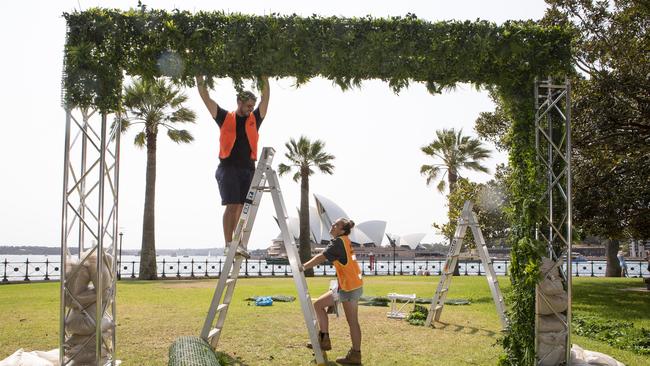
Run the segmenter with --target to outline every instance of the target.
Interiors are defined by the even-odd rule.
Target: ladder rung
[[[221,304],[217,307],[216,311],[219,312],[225,309],[230,305],[228,304]]]
[[[213,328],[209,333],[208,335],[208,339],[210,339],[217,335],[221,330],[217,328]]]
[[[234,283],[237,280],[233,278],[228,278],[226,281],[226,285],[230,285]]]
[[[436,307],[435,305],[434,311],[437,311],[443,308],[443,306],[441,305],[437,305]]]
[[[439,293],[443,293],[448,291],[448,288],[447,288],[440,290]]]
[[[444,272],[445,275],[453,275],[454,272],[452,271],[450,272]]]

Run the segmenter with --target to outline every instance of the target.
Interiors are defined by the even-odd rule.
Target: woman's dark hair
[[[349,235],[351,231],[351,230],[355,225],[354,221],[351,220],[346,218],[340,218],[339,221],[341,221],[343,224],[342,228],[344,232],[344,235]]]

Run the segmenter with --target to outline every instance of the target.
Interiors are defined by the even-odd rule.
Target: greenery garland
[[[507,353],[501,361],[506,364],[534,365],[534,288],[537,278],[541,244],[534,240],[534,227],[540,216],[540,167],[535,160],[533,114],[533,78],[567,74],[571,69],[570,31],[556,27],[542,26],[532,21],[510,21],[500,25],[485,21],[462,21],[427,22],[411,14],[401,17],[379,18],[366,17],[358,18],[282,15],[257,16],[219,12],[198,12],[149,10],[143,6],[127,11],[97,8],[64,14],[67,24],[64,66],[64,104],[70,107],[94,107],[107,114],[119,109],[124,74],[149,78],[167,76],[179,85],[194,86],[194,74],[206,75],[209,84],[216,77],[231,77],[240,88],[243,79],[256,79],[262,75],[274,77],[295,77],[298,85],[318,76],[332,80],[344,90],[368,79],[383,79],[397,93],[412,82],[423,82],[432,94],[463,82],[493,88],[513,122],[509,140],[511,174],[509,185],[512,195],[509,210],[512,228],[512,255],[511,278],[513,290],[509,300],[511,328],[502,341]]]

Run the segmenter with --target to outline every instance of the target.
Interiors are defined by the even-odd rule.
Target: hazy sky
[[[293,79],[272,80],[269,111],[260,131],[260,146],[273,146],[278,150],[275,165],[283,161],[284,143],[291,137],[307,136],[325,141],[327,151],[336,156],[334,176],[316,174],[310,179],[311,190],[337,202],[357,223],[375,219],[388,221],[387,232],[399,234],[426,232],[425,242],[436,240],[431,223],[446,221],[445,198],[419,174],[419,166],[430,162],[419,149],[433,140],[435,129],[456,127],[475,137],[473,123],[480,112],[494,110],[486,92],[464,85],[442,95],[429,95],[423,85],[413,85],[396,96],[383,81],[366,81],[362,88],[344,92],[327,80],[317,78],[296,90]],[[3,51],[0,60],[2,127],[0,144],[0,245],[59,245],[64,133],[64,112],[60,105],[60,88],[65,25],[61,13],[96,6],[126,8],[137,5],[137,1],[17,1],[5,3],[0,14],[0,29]],[[203,105],[195,89],[185,91],[190,97],[188,105],[198,113],[197,123],[188,127],[196,139],[191,145],[175,145],[164,135],[159,137],[156,211],[157,247],[166,249],[187,247],[200,248],[223,246],[221,221],[222,209],[214,173],[218,162],[218,128]],[[541,0],[376,1],[247,1],[243,2],[197,1],[149,1],[145,4],[154,8],[198,10],[222,10],[255,14],[279,13],[284,14],[357,16],[370,15],[381,17],[414,13],[420,18],[432,21],[453,19],[466,20],[485,19],[499,23],[509,19],[537,19],[544,15],[545,3]],[[120,226],[124,233],[124,248],[140,248],[145,179],[145,151],[133,147],[134,129],[123,138],[120,183]],[[263,199],[249,244],[249,248],[266,248],[278,233],[269,194]],[[211,95],[225,109],[234,109],[236,104],[232,82],[221,79]],[[295,216],[299,200],[299,185],[287,177],[281,183],[288,213]],[[487,164],[492,172],[495,164],[507,161],[505,154],[495,152]],[[465,173],[473,181],[487,181],[490,175]]]

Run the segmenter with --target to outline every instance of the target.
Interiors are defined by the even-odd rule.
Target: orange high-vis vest
[[[220,150],[219,157],[222,159],[229,157],[236,140],[236,112],[229,112],[226,117],[220,129]],[[245,129],[247,137],[251,150],[250,156],[251,160],[257,160],[257,145],[259,137],[257,129],[256,120],[254,114],[250,113],[245,123]]]
[[[340,236],[344,244],[347,259],[347,263],[345,265],[336,259],[333,263],[335,267],[339,285],[339,288],[345,291],[351,291],[360,288],[363,284],[361,271],[357,261],[348,236]]]

